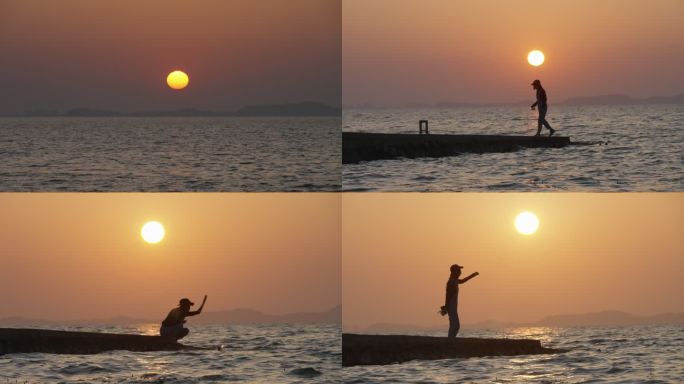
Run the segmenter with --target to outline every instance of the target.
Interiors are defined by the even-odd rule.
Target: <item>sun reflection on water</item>
[[[539,340],[543,343],[551,341],[554,333],[553,329],[549,327],[519,327],[517,328],[507,329],[505,332],[505,337],[510,338],[520,339],[525,338],[530,338]]]
[[[138,332],[138,334],[142,335],[153,336],[158,336],[159,334],[159,325],[154,323],[150,323],[146,324],[141,324],[136,326],[136,328]]]

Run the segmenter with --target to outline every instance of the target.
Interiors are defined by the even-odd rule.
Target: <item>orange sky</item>
[[[152,194],[0,194],[0,290],[4,293],[0,316],[23,316],[50,319],[86,319],[125,315],[138,318],[160,319],[184,296],[200,301],[203,294],[209,294],[206,311],[236,308],[251,308],[271,313],[327,310],[340,303],[340,199],[336,194]],[[144,244],[139,233],[141,225],[152,218],[161,222],[166,226],[166,238],[158,245]]]
[[[363,103],[388,104],[449,102],[503,102],[525,100],[535,97],[528,83],[539,77],[548,89],[550,101],[560,101],[568,97],[620,93],[640,97],[684,93],[684,78],[681,74],[684,67],[684,3],[680,0],[565,0],[549,1],[527,0],[506,1],[500,0],[344,0],[343,8],[343,102],[349,104]],[[526,63],[527,52],[538,48],[546,53],[547,62],[537,69]]]
[[[619,309],[639,316],[666,312],[683,312],[684,268],[684,194],[573,194],[567,193],[541,194],[400,194],[387,194],[344,194],[342,200],[343,220],[342,225],[343,323],[345,327],[358,327],[383,322],[403,324],[432,325],[446,323],[436,312],[444,301],[444,292],[450,265],[456,263],[464,266],[464,276],[478,270],[481,275],[461,286],[459,310],[462,323],[472,323],[490,319],[515,322],[536,321],[547,315]],[[522,210],[534,211],[540,219],[540,230],[527,238],[516,232],[513,225],[514,217]]]
[[[182,108],[194,108],[230,111],[246,105],[305,101],[312,100],[339,106],[341,94],[341,12],[338,0],[122,0],[108,1],[76,0],[0,0],[0,50],[3,56],[0,71],[0,113],[21,113],[28,109],[41,108],[62,110],[79,107],[103,108],[124,111],[170,110]],[[184,69],[190,76],[190,86],[182,92],[171,91],[166,85],[166,76],[172,69]]]

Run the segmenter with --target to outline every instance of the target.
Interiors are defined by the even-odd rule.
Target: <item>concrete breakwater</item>
[[[368,365],[380,365],[405,362],[412,360],[430,360],[475,357],[557,353],[566,351],[542,347],[540,340],[522,339],[451,338],[440,337],[393,335],[375,335],[343,334],[342,344],[343,354],[343,366]]]
[[[343,132],[343,164],[351,164],[366,161],[401,158],[438,157],[453,156],[462,153],[491,153],[516,151],[522,148],[537,148],[541,147],[560,148],[571,144],[570,138],[562,136],[518,136],[496,135],[463,135],[441,134],[400,134],[349,132]]]
[[[54,330],[32,329],[0,328],[0,355],[12,353],[32,353],[36,352],[62,354],[93,354],[113,350],[146,351],[163,351],[187,349],[196,349],[181,344],[172,339],[156,336],[151,336],[127,334],[117,334],[86,332],[58,331]]]

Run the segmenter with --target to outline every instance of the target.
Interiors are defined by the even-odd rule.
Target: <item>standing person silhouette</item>
[[[547,96],[545,91],[541,84],[540,80],[534,80],[531,84],[536,91],[536,102],[530,106],[533,111],[538,106],[538,132],[534,135],[539,137],[543,126],[550,130],[549,136],[552,136],[555,132],[555,131],[546,120],[545,117],[547,113],[548,108],[547,101]]]
[[[189,334],[189,329],[182,326],[185,322],[185,317],[190,316],[194,316],[200,314],[208,297],[205,295],[202,303],[197,311],[190,311],[190,307],[195,304],[185,297],[179,301],[179,306],[171,310],[163,321],[160,330],[160,335],[164,337],[170,337],[177,340],[182,338]]]
[[[450,276],[446,284],[446,288],[445,305],[441,307],[440,312],[444,317],[448,312],[449,320],[448,338],[455,338],[460,329],[460,321],[458,315],[458,302],[459,284],[463,284],[474,277],[479,275],[479,273],[475,272],[463,279],[459,279],[463,267],[455,264],[450,267]]]

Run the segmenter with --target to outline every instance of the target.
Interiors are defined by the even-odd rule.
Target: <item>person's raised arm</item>
[[[187,316],[192,316],[197,315],[201,313],[207,299],[207,295],[205,295],[202,303],[198,309],[199,310],[195,311],[188,312]]]
[[[475,272],[463,279],[459,279],[458,282],[460,284],[462,284],[475,277],[479,275],[479,272]]]

